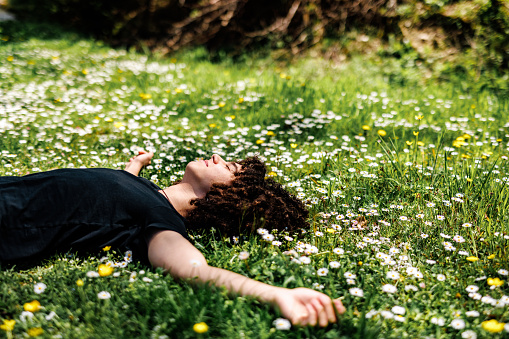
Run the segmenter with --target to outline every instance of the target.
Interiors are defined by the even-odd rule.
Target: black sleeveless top
[[[162,194],[158,192],[161,188],[144,178],[135,176],[125,171],[100,168],[94,169],[62,169],[32,174],[21,177],[0,177],[0,263],[15,264],[33,264],[56,253],[77,252],[95,252],[108,245],[121,250],[133,250],[133,259],[148,263],[148,249],[147,242],[155,230],[174,230],[189,240],[184,219]]]

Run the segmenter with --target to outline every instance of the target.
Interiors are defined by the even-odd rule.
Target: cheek
[[[233,181],[234,177],[230,172],[226,172],[228,173],[222,173],[215,178],[214,182],[225,184],[229,184]]]

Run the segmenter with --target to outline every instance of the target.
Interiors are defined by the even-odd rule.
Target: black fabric
[[[151,234],[158,229],[176,231],[188,239],[184,218],[179,214],[162,194],[158,192],[161,188],[144,178],[135,176],[125,171],[100,168],[93,169],[62,169],[28,175],[21,177],[0,177],[0,263],[15,264],[25,264],[39,261],[55,253],[78,252],[95,252],[106,246],[133,251],[133,258],[148,263],[147,242]]]

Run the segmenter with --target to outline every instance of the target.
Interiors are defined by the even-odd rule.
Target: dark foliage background
[[[239,55],[247,51],[268,47],[273,50],[283,50],[287,53],[298,54],[315,46],[329,50],[323,54],[335,58],[354,53],[373,53],[382,58],[392,57],[399,60],[397,67],[401,69],[424,65],[429,70],[429,77],[438,78],[448,77],[452,74],[462,74],[475,81],[483,76],[492,80],[482,86],[508,89],[509,49],[509,0],[473,0],[469,1],[447,0],[107,0],[10,0],[8,8],[22,18],[44,18],[91,34],[115,46],[140,47],[163,53],[170,53],[189,46],[205,46],[210,51],[226,51],[228,55]],[[330,40],[337,41],[331,47]]]

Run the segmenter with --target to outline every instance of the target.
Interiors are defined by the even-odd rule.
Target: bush
[[[364,53],[378,49],[378,56],[387,61],[388,78],[399,81],[415,80],[415,72],[411,71],[412,67],[427,68],[427,78],[451,80],[459,71],[466,81],[478,88],[490,88],[507,90],[505,74],[509,72],[509,0],[503,0],[439,0],[404,0],[400,2],[385,0],[221,0],[214,1],[184,0],[11,0],[11,9],[21,17],[46,18],[89,33],[115,46],[133,46],[167,54],[188,46],[205,46],[210,51],[219,51],[216,55],[240,55],[247,50],[263,46],[290,51],[295,54],[324,41],[327,37],[342,41],[339,53],[348,55],[360,51]],[[372,37],[366,41],[366,33]]]

